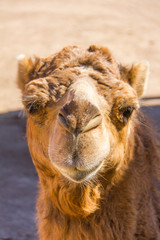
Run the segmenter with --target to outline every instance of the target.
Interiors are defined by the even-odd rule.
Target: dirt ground
[[[160,49],[160,0],[144,0],[140,1],[136,0],[122,0],[118,1],[114,0],[52,0],[0,0],[0,71],[1,75],[0,82],[0,191],[0,240],[37,240],[35,226],[35,204],[37,189],[37,176],[28,152],[25,134],[25,116],[23,118],[20,92],[17,88],[16,83],[16,77],[17,65],[16,56],[23,53],[28,56],[32,56],[36,55],[44,57],[49,55],[67,45],[79,45],[85,48],[91,44],[104,45],[110,48],[119,61],[125,64],[131,64],[138,61],[145,60],[150,61],[150,76],[147,90],[143,99],[142,104],[151,117],[156,121],[160,129],[160,81],[159,77]]]

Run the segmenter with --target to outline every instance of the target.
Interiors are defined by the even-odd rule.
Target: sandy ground
[[[0,54],[0,70],[1,74],[0,85],[0,111],[4,112],[21,108],[20,98],[20,94],[16,87],[16,73],[17,67],[16,56],[22,53],[30,56],[37,55],[45,57],[59,50],[66,45],[79,45],[83,47],[87,47],[91,44],[95,43],[99,45],[104,45],[109,47],[120,61],[126,64],[143,60],[149,60],[151,67],[151,71],[149,85],[146,95],[153,96],[160,95],[159,67],[160,57],[160,1],[156,0],[144,0],[140,1],[136,0],[122,0],[118,1],[114,0],[60,0],[26,0],[0,0],[0,45],[1,49]]]
[[[16,56],[22,53],[28,56],[38,55],[44,57],[49,55],[59,50],[66,45],[79,45],[85,48],[91,44],[104,45],[110,48],[119,61],[125,64],[131,64],[138,61],[145,60],[149,60],[151,71],[148,86],[143,103],[145,109],[152,118],[156,120],[160,128],[160,82],[159,78],[160,48],[160,1],[156,0],[144,0],[140,1],[136,0],[122,0],[118,1],[114,0],[53,0],[0,0],[0,71],[1,75],[0,82],[0,187],[1,191],[0,196],[0,240],[19,240],[36,239],[35,230],[35,203],[37,188],[37,176],[33,166],[28,152],[25,134],[25,118],[20,118],[22,109],[20,93],[16,86],[16,77],[17,65]]]

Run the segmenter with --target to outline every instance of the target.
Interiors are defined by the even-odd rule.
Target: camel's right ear
[[[30,78],[30,73],[33,71],[34,67],[34,63],[31,58],[28,58],[24,55],[22,54],[17,57],[18,63],[18,78],[17,80],[18,86],[21,90],[23,94],[25,86],[31,79]]]
[[[120,74],[122,78],[125,82],[127,82],[134,88],[137,93],[137,95],[139,98],[142,97],[143,94],[146,88],[148,78],[149,74],[149,63],[146,61],[142,62],[136,64],[133,64],[131,68],[125,67],[121,65],[120,66]]]
[[[146,61],[142,62],[136,64],[133,64],[131,68],[129,73],[130,75],[130,80],[129,78],[130,84],[136,91],[139,98],[142,96],[146,88],[148,80],[149,72],[149,63]]]

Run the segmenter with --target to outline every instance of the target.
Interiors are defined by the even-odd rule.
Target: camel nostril
[[[99,114],[97,115],[91,119],[87,125],[83,128],[83,132],[86,132],[96,128],[101,124],[102,120],[102,116]]]
[[[102,116],[98,108],[90,103],[86,102],[77,102],[71,101],[65,105],[59,110],[58,115],[57,117],[60,125],[66,130],[77,137],[80,133],[86,132],[98,127],[101,124],[102,120]],[[79,115],[78,110],[78,108],[81,112]]]
[[[59,119],[61,124],[67,128],[68,127],[66,119],[62,113],[59,113],[58,116]]]

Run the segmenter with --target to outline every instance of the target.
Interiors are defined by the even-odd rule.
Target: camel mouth
[[[101,162],[97,165],[92,168],[93,169],[85,170],[79,170],[79,169],[75,167],[74,169],[70,169],[64,170],[66,169],[61,170],[63,169],[60,170],[61,174],[70,180],[77,183],[81,183],[88,180],[92,179],[93,176],[99,171],[103,164],[103,161]]]

